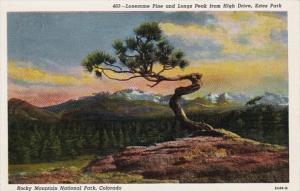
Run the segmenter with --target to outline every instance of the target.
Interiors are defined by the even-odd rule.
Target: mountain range
[[[53,122],[60,120],[58,119],[75,121],[78,120],[88,121],[107,120],[117,120],[139,118],[153,118],[161,116],[172,116],[173,114],[168,105],[171,95],[164,96],[141,91],[142,90],[132,90],[126,89],[113,93],[113,94],[101,92],[90,96],[86,96],[75,100],[70,100],[60,104],[44,107],[38,107],[26,102],[26,101],[15,98],[10,99],[8,103],[8,111],[9,117],[32,120],[45,120]],[[181,102],[187,111],[192,108],[200,109],[207,106],[212,107],[218,103],[223,102],[244,105],[248,101],[252,99],[252,97],[245,94],[237,93],[229,93],[213,94],[211,93],[201,98],[197,98],[193,100],[182,99]],[[288,97],[268,92],[256,99],[254,105],[261,104],[284,106],[288,106]]]
[[[111,96],[116,97],[123,99],[130,100],[143,100],[161,104],[166,105],[169,103],[169,100],[172,95],[162,95],[145,92],[140,90],[124,89],[126,90],[121,90],[116,92]],[[254,98],[254,96],[243,93],[231,92],[225,92],[223,93],[208,93],[207,95],[203,96],[203,100],[213,104],[225,102],[239,104],[243,105],[247,103],[249,101]],[[267,92],[263,95],[262,95],[260,100],[255,103],[256,104],[280,105],[288,105],[288,97],[273,93]],[[191,99],[183,98],[181,100],[181,104],[185,105],[186,104],[194,100]]]
[[[274,93],[267,92],[261,97],[262,98],[255,103],[257,104],[274,105],[286,106],[288,105],[288,101],[289,101],[288,97],[286,96],[279,95]]]

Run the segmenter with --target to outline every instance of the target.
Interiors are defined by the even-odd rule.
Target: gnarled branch
[[[108,78],[113,80],[122,81],[126,81],[130,80],[134,78],[138,78],[143,76],[137,75],[139,76],[132,76],[128,78],[115,78],[110,76],[104,71],[101,72]]]

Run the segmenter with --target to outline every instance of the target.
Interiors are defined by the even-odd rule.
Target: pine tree
[[[142,140],[141,135],[142,135],[140,130],[140,126],[138,126],[139,124],[135,126],[134,137],[132,141],[132,143],[136,145],[140,145],[142,142]]]
[[[39,157],[40,147],[39,139],[37,134],[33,133],[30,137],[30,156],[32,160],[33,161],[38,160]]]
[[[84,141],[82,136],[78,136],[73,139],[73,144],[75,149],[78,154],[82,154],[81,153],[83,147],[83,143]]]
[[[31,161],[30,153],[30,149],[26,146],[24,145],[20,145],[18,149],[19,156],[18,159],[19,157],[19,162],[22,163],[30,163]]]
[[[199,90],[202,86],[201,84],[202,74],[198,73],[194,73],[171,76],[164,74],[168,70],[172,70],[176,68],[180,68],[183,69],[189,65],[188,61],[185,58],[185,54],[180,50],[173,47],[163,34],[163,32],[158,22],[147,22],[141,24],[133,30],[133,36],[123,40],[118,39],[113,41],[112,46],[115,51],[115,55],[111,55],[101,50],[96,50],[91,52],[82,60],[81,65],[89,72],[94,74],[98,78],[106,77],[118,81],[125,81],[137,78],[142,78],[152,84],[148,85],[153,88],[162,82],[178,81],[189,81],[192,83],[187,86],[181,86],[175,89],[174,93],[171,97],[169,105],[173,112],[176,119],[181,123],[182,127],[191,130],[198,130],[214,132],[212,135],[219,134],[227,134],[223,131],[214,130],[212,126],[203,122],[195,122],[189,119],[185,113],[180,103],[181,96],[193,93]],[[126,74],[126,78],[118,77],[113,74],[119,74],[121,73]],[[157,70],[155,66],[160,66],[162,70]]]
[[[109,153],[108,149],[109,145],[109,139],[106,129],[103,129],[101,133],[99,133],[99,154],[101,155],[105,155]]]
[[[125,141],[124,140],[124,135],[122,129],[123,128],[119,128],[118,137],[118,146],[119,148],[123,148],[124,146]]]
[[[60,158],[62,152],[61,151],[61,145],[59,137],[54,133],[54,129],[52,126],[49,130],[48,136],[44,142],[41,153],[41,157],[46,160],[48,161],[52,161],[56,160]]]
[[[90,147],[94,149],[97,149],[97,147],[99,144],[99,131],[95,131],[97,132],[93,133],[93,135],[89,141],[90,141],[89,144],[90,142]]]
[[[166,126],[166,128],[163,134],[164,134],[164,139],[167,140],[171,140],[172,138],[173,129],[172,128],[172,123],[167,123]]]
[[[109,137],[109,147],[110,153],[115,151],[117,147],[117,142],[116,137],[113,130],[110,130]]]
[[[76,150],[74,148],[73,141],[71,139],[67,139],[67,141],[66,139],[63,145],[63,148],[64,158],[75,158],[77,154]]]
[[[50,154],[49,150],[50,146],[49,140],[47,139],[43,142],[40,156],[43,161],[50,161],[52,157]]]
[[[136,143],[136,141],[133,141],[130,139],[129,132],[128,130],[124,130],[124,144],[125,146],[132,145]]]
[[[52,160],[56,160],[60,158],[61,154],[61,144],[59,139],[58,136],[55,136],[51,142],[50,152]]]

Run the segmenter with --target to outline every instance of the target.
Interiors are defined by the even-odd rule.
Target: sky
[[[174,47],[183,50],[190,65],[184,70],[177,68],[165,74],[171,76],[196,72],[203,74],[203,87],[190,97],[202,96],[210,92],[218,93],[225,92],[240,92],[255,95],[259,95],[265,92],[271,92],[284,95],[288,95],[288,50],[287,45],[288,37],[286,12],[96,12],[42,13],[37,12],[33,13],[8,13],[8,92],[9,98],[20,98],[38,106],[47,106],[99,92],[113,92],[123,89],[139,89],[160,94],[172,94],[175,88],[188,82],[164,82],[153,88],[147,87],[147,82],[142,79],[135,79],[125,82],[116,81],[105,78],[99,79],[86,72],[80,63],[88,53],[94,50],[102,50],[114,54],[111,44],[114,39],[125,39],[133,35],[132,30],[143,22],[155,21],[159,22],[164,35]]]

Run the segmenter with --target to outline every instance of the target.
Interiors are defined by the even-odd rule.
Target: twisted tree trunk
[[[185,112],[179,102],[181,96],[193,93],[197,91],[201,88],[202,83],[201,82],[202,75],[198,73],[194,73],[182,76],[178,76],[171,78],[167,78],[164,80],[170,81],[174,81],[187,80],[191,81],[191,85],[190,85],[183,87],[179,87],[175,89],[175,93],[174,94],[171,98],[169,102],[169,106],[173,111],[177,120],[179,120],[179,121],[183,127],[193,131],[198,135],[219,136],[223,136],[225,132],[217,129],[215,129],[210,125],[206,123],[202,122],[196,122],[191,120],[187,117]]]

